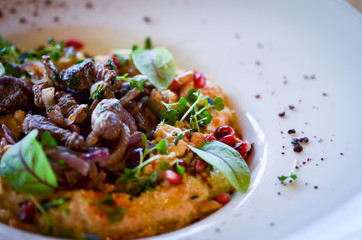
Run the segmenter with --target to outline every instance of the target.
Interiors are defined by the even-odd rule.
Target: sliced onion
[[[11,84],[13,83],[18,84],[23,91],[30,96],[33,97],[33,92],[31,88],[25,82],[20,79],[14,77],[8,76],[2,76],[4,77],[0,77],[0,85],[3,84]]]
[[[84,153],[82,156],[83,159],[96,162],[104,161],[104,160],[108,159],[109,155],[109,149],[107,148],[103,148],[99,149],[92,151],[88,153]]]
[[[140,132],[135,132],[132,136],[130,140],[128,145],[131,146],[136,144],[142,140],[142,133]]]
[[[15,137],[5,124],[2,124],[2,128],[4,135],[5,138],[7,142],[11,145],[15,144],[16,143],[16,139]]]
[[[50,87],[42,90],[42,100],[46,108],[47,109],[55,104],[55,99],[54,97],[55,93],[55,89],[54,87]]]
[[[90,165],[87,161],[63,147],[55,147],[57,148],[52,148],[46,149],[46,151],[47,155],[51,156],[54,161],[64,160],[69,166],[78,171],[81,175],[86,176],[87,176],[89,171]]]

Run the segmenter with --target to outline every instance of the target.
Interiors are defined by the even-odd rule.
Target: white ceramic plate
[[[0,1],[0,33],[24,49],[37,46],[51,36],[61,40],[71,37],[83,40],[89,53],[108,53],[110,49],[141,44],[147,35],[151,37],[155,45],[164,45],[172,51],[179,67],[186,69],[197,69],[213,77],[226,91],[237,114],[245,138],[255,143],[252,167],[252,185],[248,194],[235,196],[229,204],[209,217],[181,230],[151,238],[156,239],[272,239],[288,238],[343,239],[362,237],[361,180],[362,161],[359,152],[362,145],[362,16],[342,1],[292,1],[288,0],[262,1],[155,1],[111,1],[79,0],[75,1]],[[0,225],[0,239],[45,239],[42,237],[33,235]],[[298,176],[297,182],[283,186],[276,177],[289,174],[296,158],[301,167],[295,172]],[[307,136],[310,141],[299,154],[292,152],[291,138]],[[293,128],[298,132],[291,136],[286,132]],[[295,110],[289,110],[288,105],[295,105]],[[284,111],[286,115],[282,118],[277,114]]]

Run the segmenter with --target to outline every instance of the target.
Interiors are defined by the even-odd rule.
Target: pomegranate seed
[[[211,135],[207,135],[204,140],[206,141],[207,140],[216,140],[216,138],[215,137]]]
[[[235,144],[234,149],[235,149],[242,155],[243,155],[250,151],[251,147],[251,144],[249,142],[245,141],[241,142],[239,142]]]
[[[71,46],[75,48],[75,49],[79,49],[83,48],[83,43],[80,41],[76,39],[68,39],[67,41],[66,39],[65,46],[65,47],[69,47]]]
[[[203,88],[206,84],[206,79],[204,75],[204,74],[201,73],[195,70],[194,73],[194,84],[196,88]]]
[[[188,166],[187,162],[181,159],[178,160],[178,164],[178,165],[184,167],[185,169],[186,171],[188,167]],[[174,164],[173,167],[174,171],[177,172],[176,166],[177,164]]]
[[[197,159],[194,167],[196,172],[199,173],[203,171],[208,165],[208,163],[200,159],[198,159],[198,161]]]
[[[180,89],[182,85],[181,84],[178,80],[177,78],[174,78],[172,82],[168,88],[169,89],[172,91],[176,91]]]
[[[233,136],[235,135],[235,131],[234,130],[231,126],[225,125],[220,127],[215,131],[215,135],[216,139],[220,139],[225,136],[228,135],[233,135]]]
[[[223,137],[219,140],[219,141],[225,144],[230,146],[234,146],[235,144],[235,136],[233,135],[227,135]]]
[[[171,170],[167,170],[166,172],[165,170],[165,176],[168,181],[173,185],[177,185],[181,183],[182,181],[182,176],[179,174]]]
[[[109,55],[105,58],[110,59],[112,59],[113,62],[117,69],[118,68],[120,67],[119,61],[117,56],[113,55]]]
[[[23,204],[21,210],[20,215],[20,219],[22,222],[29,223],[33,223],[34,219],[35,211],[36,213],[36,208],[35,204],[31,201],[27,201],[27,202]]]
[[[231,198],[230,194],[225,193],[221,193],[223,194],[220,194],[216,196],[215,196],[214,200],[215,200],[219,203],[223,205],[227,204],[231,199]]]

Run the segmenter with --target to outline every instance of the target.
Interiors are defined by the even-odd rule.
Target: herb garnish
[[[58,145],[56,140],[52,137],[51,133],[47,131],[45,131],[41,136],[41,145],[44,147],[56,147]]]
[[[45,211],[46,210],[51,209],[60,208],[68,215],[70,212],[69,208],[68,208],[67,204],[71,199],[69,198],[65,198],[59,197],[55,200],[48,200],[42,201],[41,205]]]
[[[20,57],[21,62],[23,62],[27,59],[36,60],[38,60],[42,58],[42,56],[47,54],[50,56],[51,60],[56,61],[60,59],[63,55],[65,43],[65,41],[60,41],[62,42],[57,43],[54,38],[50,38],[46,41],[50,46],[51,47],[46,47],[42,46],[36,49],[29,50],[28,52],[24,52]]]
[[[118,222],[123,219],[124,215],[128,208],[124,207],[118,207],[114,201],[111,193],[107,192],[105,196],[101,199],[97,201],[83,198],[83,200],[90,203],[94,205],[105,214],[106,214],[108,218],[111,223],[115,223]]]
[[[196,148],[189,145],[189,148],[201,158],[213,166],[219,169],[228,180],[233,187],[238,191],[242,193],[247,193],[250,182],[250,171],[247,164],[242,158],[239,152],[227,145],[218,141],[204,141]]]
[[[144,75],[137,75],[131,78],[128,78],[128,73],[126,73],[122,76],[120,76],[116,77],[117,80],[121,80],[130,82],[131,84],[131,89],[135,88],[135,87],[142,91],[143,91],[143,86],[146,81],[148,81],[148,78]]]
[[[151,49],[152,46],[151,41],[148,37],[145,42],[145,49],[138,49],[138,47],[133,47],[131,57],[136,67],[141,73],[147,77],[148,81],[152,83],[156,88],[161,89],[167,89],[172,82],[175,75],[176,69],[175,63],[172,55],[166,48],[162,47],[158,47]]]
[[[223,99],[219,97],[213,99],[209,97],[204,97],[200,90],[190,89],[186,98],[182,97],[177,103],[173,103],[169,104],[162,102],[166,108],[166,109],[161,110],[161,114],[163,123],[165,123],[176,126],[188,117],[192,130],[200,132],[211,122],[211,115],[209,111],[210,109],[214,109],[220,111],[224,109]]]
[[[1,158],[1,176],[5,179],[17,190],[28,194],[41,195],[51,194],[58,186],[57,179],[55,174],[40,144],[36,139],[38,135],[38,130],[34,129],[20,141],[9,148]]]
[[[285,175],[278,176],[278,181],[279,179],[282,183],[286,180],[290,178],[290,181],[296,180],[297,178],[297,176],[294,171],[295,171],[297,163],[297,161],[295,158],[294,164],[291,171],[288,176],[283,176]]]
[[[153,172],[150,176],[140,176],[141,171],[143,167],[152,162],[160,158],[163,155],[155,155],[145,161],[146,156],[150,154],[152,151],[157,150],[162,154],[166,154],[167,152],[168,143],[167,140],[163,139],[155,146],[151,148],[148,147],[147,138],[145,134],[142,134],[142,140],[145,145],[143,152],[140,152],[140,161],[138,166],[133,169],[126,168],[123,174],[120,174],[119,182],[124,185],[128,184],[129,186],[128,191],[132,197],[137,196],[141,193],[150,189],[154,188],[157,178],[157,171]]]

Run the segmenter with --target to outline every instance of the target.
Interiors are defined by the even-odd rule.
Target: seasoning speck
[[[87,2],[85,5],[86,8],[88,9],[92,9],[93,7],[93,6],[92,2]]]
[[[324,93],[321,95],[326,96],[327,96],[327,93]]]
[[[295,106],[294,105],[290,105],[288,106],[290,110],[294,110],[295,108]]]
[[[22,24],[26,24],[27,22],[27,20],[23,17],[22,16],[19,20],[20,23]]]
[[[282,112],[277,115],[280,117],[284,117],[285,116],[285,112]]]
[[[260,94],[256,94],[258,95],[255,95],[255,98],[260,99]]]
[[[273,222],[271,222],[270,225],[272,227],[276,224]]]
[[[279,192],[276,194],[281,195],[281,193]]]
[[[144,16],[143,19],[144,22],[147,23],[151,23],[151,18],[148,16]]]
[[[314,189],[318,189],[319,187],[318,186],[314,186]]]
[[[60,19],[59,16],[55,16],[53,19],[54,22],[59,22]]]
[[[0,18],[4,17],[3,16],[2,10],[0,8]]]
[[[45,6],[50,6],[52,4],[51,0],[45,0],[44,3]]]
[[[11,14],[16,14],[17,12],[16,8],[12,8],[9,10]]]
[[[290,129],[289,131],[288,129],[288,134],[292,134],[296,133],[295,129]]]
[[[284,153],[286,152],[281,152],[282,155],[286,154]]]
[[[345,154],[341,152],[340,155],[344,155]]]

